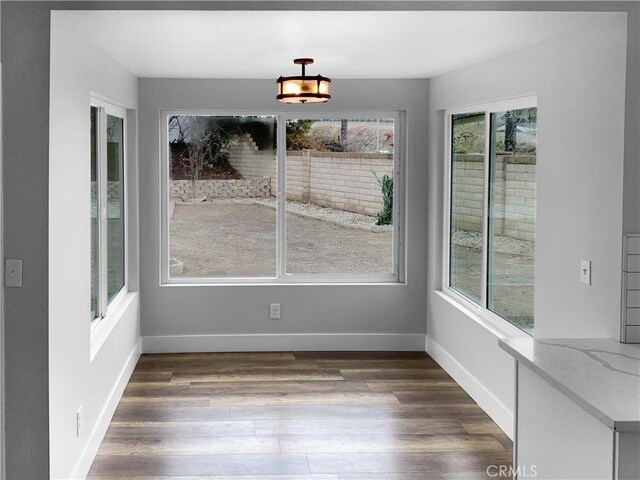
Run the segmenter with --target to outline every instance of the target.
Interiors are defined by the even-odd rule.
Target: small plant
[[[394,137],[394,133],[390,132],[386,133],[385,134],[385,138],[391,148],[393,149],[394,145],[395,147],[393,138]]]
[[[385,174],[380,179],[374,171],[372,172],[378,184],[381,188],[382,194],[382,200],[383,208],[377,215],[376,225],[388,225],[392,224],[393,218],[392,219],[393,211],[393,180],[389,175]]]
[[[331,152],[342,152],[346,151],[344,143],[340,139],[337,135],[332,138],[334,139],[324,141],[323,150]]]
[[[452,140],[452,150],[454,154],[466,154],[480,152],[484,150],[483,139],[485,137],[481,137],[472,132],[468,125],[463,125],[455,130]]]

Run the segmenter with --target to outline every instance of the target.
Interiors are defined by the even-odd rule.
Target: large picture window
[[[447,113],[448,151],[448,183],[447,202],[448,208],[447,251],[444,286],[492,315],[496,315],[530,334],[534,332],[534,254],[535,248],[537,109],[533,98],[516,100]]]
[[[253,115],[206,115],[187,112],[166,112],[163,116],[163,245],[161,262],[164,283],[291,282],[319,281],[372,282],[400,281],[400,243],[402,190],[398,143],[399,115],[373,115],[361,118],[339,115],[327,117],[297,117],[273,114]]]
[[[126,290],[126,278],[125,197],[125,111],[116,107],[98,102],[90,107],[91,129],[91,190],[91,320],[103,318],[114,300]]]

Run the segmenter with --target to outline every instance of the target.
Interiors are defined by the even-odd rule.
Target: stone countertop
[[[505,338],[499,340],[500,347],[564,394],[573,401],[610,428],[617,431],[640,431],[640,345],[624,344],[612,339],[539,339]]]

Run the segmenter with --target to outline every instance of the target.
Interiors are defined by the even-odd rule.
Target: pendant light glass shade
[[[309,103],[328,102],[331,98],[329,91],[331,80],[320,75],[314,76],[305,76],[305,66],[313,63],[313,59],[307,58],[294,59],[294,64],[300,64],[302,67],[302,75],[298,76],[280,77],[277,80],[277,100],[284,103]]]

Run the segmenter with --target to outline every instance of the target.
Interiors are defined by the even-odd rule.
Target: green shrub
[[[305,120],[286,120],[286,134],[305,134],[309,133],[311,128],[313,124],[313,120],[303,119]]]
[[[376,225],[390,225],[393,221],[393,180],[389,175],[385,174],[380,179],[374,171],[372,172],[377,182],[381,188],[383,200],[383,208],[377,215]]]
[[[295,133],[288,133],[286,137],[286,144],[287,150],[297,151],[306,150],[324,150],[323,141],[313,134],[307,133],[293,132]]]

